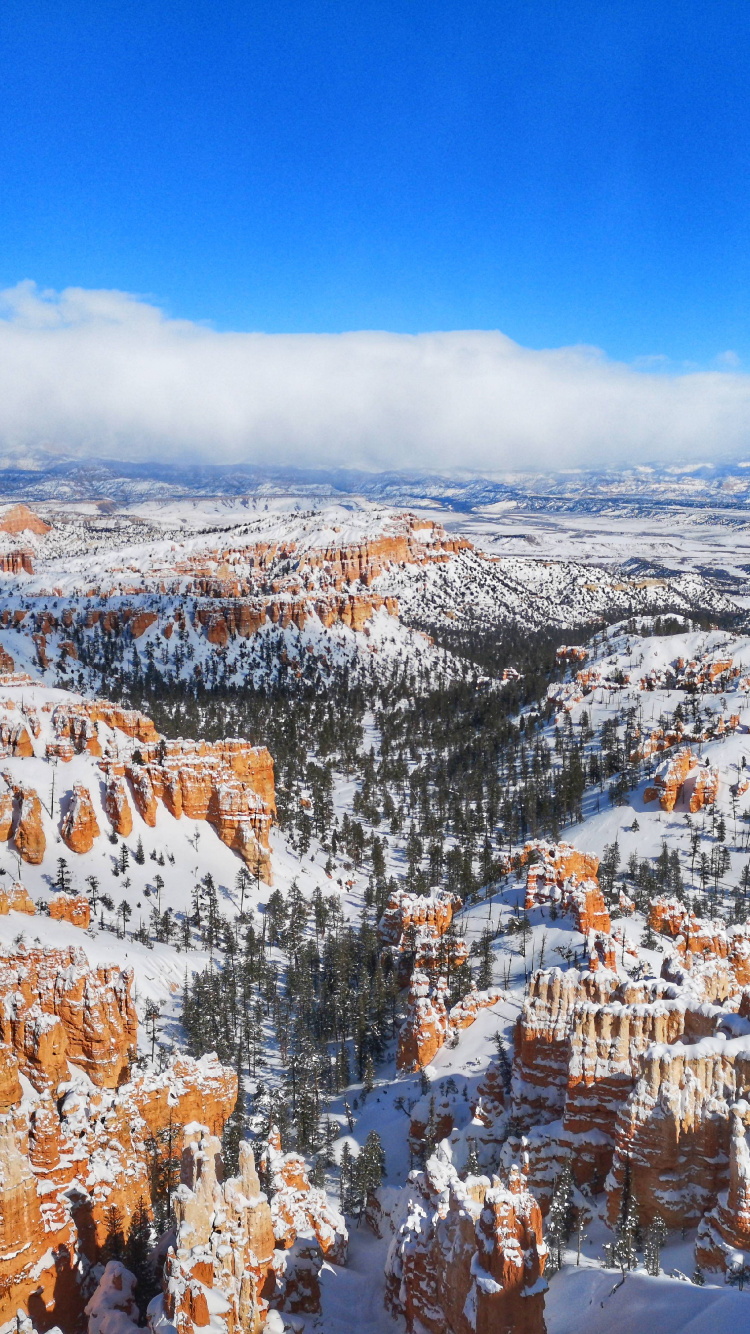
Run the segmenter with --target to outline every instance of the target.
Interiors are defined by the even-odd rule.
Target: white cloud
[[[485,470],[539,466],[563,467],[731,456],[750,447],[750,376],[719,371],[659,375],[610,361],[598,350],[581,346],[532,352],[497,332],[447,332],[411,336],[369,332],[334,335],[275,335],[217,332],[193,322],[170,319],[143,299],[115,291],[42,292],[27,281],[0,294],[0,451],[42,447],[62,453],[116,457],[354,466],[368,468],[455,468]]]

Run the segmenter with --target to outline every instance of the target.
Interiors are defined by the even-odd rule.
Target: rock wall
[[[85,1281],[90,1265],[100,1260],[112,1207],[118,1211],[124,1236],[141,1199],[149,1206],[154,1144],[172,1142],[175,1152],[190,1136],[186,1124],[197,1108],[206,1112],[219,1133],[236,1100],[237,1086],[235,1072],[222,1068],[214,1056],[174,1059],[163,1072],[146,1072],[133,1081],[91,1090],[91,1084],[71,1080],[67,1057],[80,1039],[77,1009],[97,1027],[103,1017],[101,995],[91,1014],[91,995],[80,988],[81,951],[69,951],[67,959],[51,959],[49,950],[43,960],[26,953],[12,980],[28,993],[33,978],[37,996],[18,1022],[18,1006],[9,1008],[7,991],[3,997],[4,1028],[0,1054],[0,1325],[26,1314],[41,1331],[57,1323],[66,1334],[78,1334],[86,1296]],[[102,970],[89,970],[88,990],[102,991]],[[61,1016],[42,1009],[42,1002],[58,1004]],[[8,959],[2,971],[4,987],[14,966]],[[103,1313],[106,1305],[96,1300],[88,1314]],[[88,1073],[102,1076],[101,1063],[95,1060]]]
[[[469,1177],[463,1183],[450,1162],[434,1154],[423,1172],[410,1173],[405,1215],[389,1249],[386,1270],[386,1303],[393,1314],[404,1318],[410,1334],[544,1334],[544,1271],[547,1249],[542,1239],[541,1213],[518,1168],[512,1169],[506,1185],[499,1178]]]
[[[137,1020],[132,995],[132,971],[102,966],[92,970],[82,949],[21,946],[14,953],[0,953],[0,1030],[3,1040],[17,1053],[22,1069],[35,1087],[48,1087],[52,1072],[66,1071],[68,1059],[83,1068],[95,1085],[113,1088],[123,1081],[136,1048]]]

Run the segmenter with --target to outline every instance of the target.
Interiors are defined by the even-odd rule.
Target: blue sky
[[[217,329],[306,332],[498,329],[528,348],[593,343],[618,360],[663,355],[667,366],[711,366],[719,353],[734,350],[743,370],[750,356],[747,315],[750,260],[748,171],[750,8],[746,3],[501,0],[309,0],[102,4],[100,0],[5,0],[0,10],[0,288],[29,277],[43,287],[115,288],[145,294],[174,316],[209,322]]]

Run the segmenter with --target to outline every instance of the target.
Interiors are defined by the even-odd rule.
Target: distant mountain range
[[[750,463],[701,464],[683,468],[668,466],[550,472],[508,472],[487,476],[465,473],[386,472],[375,473],[352,469],[301,468],[246,465],[171,464],[100,459],[56,458],[44,451],[0,459],[0,498],[69,501],[108,501],[121,505],[187,497],[298,496],[309,501],[356,497],[397,506],[436,505],[458,511],[483,510],[494,505],[553,512],[662,507],[671,505],[744,511],[750,502]]]

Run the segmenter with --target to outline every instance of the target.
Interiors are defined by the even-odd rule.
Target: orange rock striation
[[[397,1065],[399,1069],[417,1070],[425,1068],[445,1042],[451,1030],[459,1030],[473,1024],[480,1008],[495,1005],[504,993],[497,988],[479,992],[475,986],[449,1010],[446,1005],[447,987],[446,979],[441,975],[433,982],[426,973],[416,970],[411,977],[405,1018],[399,1031]]]
[[[67,1060],[83,1068],[95,1085],[115,1088],[126,1075],[136,1047],[137,1019],[131,993],[133,972],[110,967],[91,968],[82,949],[19,946],[15,953],[0,953],[0,1029],[3,1041],[16,1052],[23,1071],[35,1087],[44,1089],[68,1077]]]
[[[91,907],[89,900],[83,895],[74,895],[59,891],[49,903],[49,914],[52,919],[68,922],[85,930],[90,926]]]

